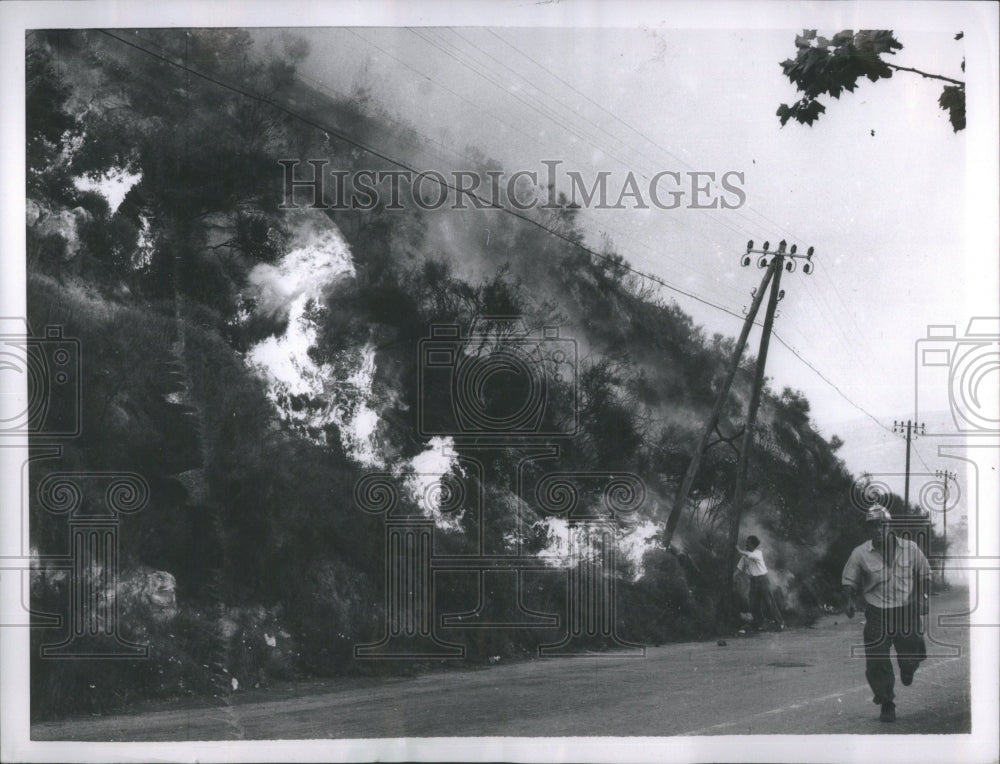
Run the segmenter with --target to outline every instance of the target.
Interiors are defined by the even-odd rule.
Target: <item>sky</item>
[[[296,30],[313,45],[301,72],[314,87],[339,95],[363,90],[394,119],[411,124],[426,139],[417,167],[446,173],[471,167],[465,149],[473,146],[505,167],[546,172],[541,160],[559,160],[559,172],[577,170],[589,185],[601,170],[610,172],[609,188],[618,191],[630,171],[643,186],[658,171],[741,173],[745,203],[735,209],[687,209],[661,209],[585,210],[580,217],[590,246],[599,247],[604,234],[632,265],[737,315],[661,287],[660,295],[675,300],[708,332],[736,336],[761,272],[739,265],[748,239],[816,247],[814,274],[786,273],[766,369],[773,389],[800,388],[811,402],[813,420],[821,433],[846,440],[841,454],[852,471],[885,474],[889,485],[902,494],[905,441],[891,432],[894,420],[919,419],[955,433],[943,370],[918,364],[930,326],[953,326],[957,347],[972,316],[999,316],[995,224],[978,213],[995,186],[982,188],[973,168],[983,159],[972,122],[986,115],[970,82],[970,129],[955,134],[936,102],[943,83],[903,71],[874,84],[865,80],[838,101],[824,97],[827,112],[811,127],[791,122],[782,129],[774,110],[798,97],[778,63],[795,55],[794,37],[804,27],[774,23],[773,28],[684,28],[682,20],[666,18],[613,28],[441,27],[410,29],[400,27]],[[954,6],[892,25],[904,48],[890,59],[896,64],[963,80],[962,57],[981,74],[986,65],[967,7]],[[976,379],[981,415],[996,421],[1000,375],[994,351]],[[914,439],[913,467],[928,475],[956,466],[938,457],[935,441]],[[815,14],[812,27],[829,37],[855,20],[831,12]],[[756,354],[760,330],[753,331],[747,353]],[[569,192],[569,178],[557,174],[557,189]]]

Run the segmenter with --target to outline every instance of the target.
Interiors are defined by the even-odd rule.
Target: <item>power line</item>
[[[423,80],[433,83],[451,95],[470,106],[473,110],[491,115],[494,119],[526,137],[532,140],[538,136],[531,135],[520,128],[512,124],[491,110],[475,103],[449,87],[439,80],[413,67],[389,51],[350,28],[343,28],[343,31],[347,32],[355,37],[365,44],[374,48],[398,63],[402,67],[416,75]],[[619,229],[609,226],[605,221],[596,225],[602,225],[621,237],[633,238],[633,234],[623,232]],[[637,239],[636,242],[652,253],[662,257],[663,253],[642,241]],[[719,245],[719,242],[714,242],[699,229],[694,228],[690,229],[707,242]],[[709,275],[712,281],[720,286],[729,289],[728,285]],[[680,260],[670,255],[665,255],[670,259],[682,264]],[[478,74],[480,73],[463,62],[458,61],[468,68]],[[588,141],[597,148],[602,148],[592,142]],[[568,130],[562,123],[556,122],[562,127]],[[426,42],[431,43],[426,38],[422,38]],[[443,53],[447,52],[436,46]],[[454,60],[459,61],[453,55]],[[535,109],[536,113],[542,113]],[[731,230],[737,230],[729,226]],[[417,132],[418,136],[422,134]]]
[[[570,90],[586,100],[659,150],[687,167],[691,166],[677,155],[662,146],[600,103],[591,98],[521,49],[492,30],[486,28],[486,32],[545,72]],[[889,428],[866,410],[852,400],[834,383],[824,375],[781,337],[775,333],[775,337],[799,360],[849,403],[870,418],[881,428],[891,432]],[[793,238],[801,238],[763,213],[748,207],[747,211],[770,223]],[[485,55],[530,84],[536,90],[544,95],[548,95],[536,85],[492,55],[483,51]],[[823,291],[812,287],[807,287],[821,302],[826,311],[832,316],[833,311]],[[836,285],[828,275],[823,274],[833,288],[840,303],[844,304]],[[612,135],[599,125],[580,115],[575,116],[586,121],[607,135]],[[840,328],[837,337],[849,351],[850,346],[846,341],[846,334]],[[468,43],[467,39],[456,30],[448,28],[451,32]],[[639,155],[655,163],[646,153],[636,150]],[[857,330],[857,325],[849,311],[845,310]],[[753,223],[750,219],[738,212],[743,219]],[[622,140],[611,137],[628,148]],[[833,326],[839,327],[838,322],[832,322]],[[857,334],[863,336],[859,329]],[[923,461],[918,452],[918,457]]]
[[[514,131],[519,133],[530,140],[534,137],[519,127],[508,122],[493,111],[475,103],[464,96],[423,72],[419,71],[377,44],[369,40],[351,28],[342,27],[341,30],[349,33],[367,45],[378,50],[408,70],[414,73],[423,79],[433,83],[478,111],[482,110],[489,114],[498,122],[505,125]]]
[[[849,397],[834,383],[830,380],[776,332],[772,330],[772,335],[790,352],[800,361],[811,370],[822,380],[856,409],[867,416],[881,428],[892,434],[892,429],[881,422],[872,414],[855,402]]]
[[[511,67],[501,59],[491,54],[482,46],[474,43],[455,29],[448,27],[447,30],[480,53],[511,73],[520,80],[524,82],[544,99],[543,103],[547,112],[553,112],[548,104],[557,104],[567,111],[570,119],[586,124],[595,130],[605,134],[615,143],[620,144],[627,152],[631,152],[646,160],[650,172],[655,173],[661,169],[659,161],[642,150],[627,143],[619,136],[612,133],[596,122],[561,100],[559,97],[543,89],[539,85]],[[590,101],[620,122],[636,132],[625,122],[575,88],[569,83],[555,75],[536,61],[505,41],[489,29],[485,30],[512,48],[558,80],[574,93]],[[743,235],[747,232],[739,228],[714,211],[706,210],[718,224],[739,235]],[[617,159],[628,167],[628,163],[605,149],[598,138],[593,137],[585,140],[603,153]],[[566,131],[579,135],[556,115],[543,114]],[[720,244],[708,237],[699,227],[692,227],[688,229],[709,243]],[[470,70],[491,82],[507,94],[506,88],[486,76],[476,68],[467,66]],[[687,168],[694,169],[683,160],[663,150]],[[725,285],[709,273],[700,274],[723,286]],[[472,55],[467,56],[471,61]],[[644,178],[648,177],[643,173]]]
[[[456,47],[440,40],[436,42],[424,34],[411,29],[410,31],[481,78],[495,86],[506,96],[510,96],[555,124],[563,130],[582,139],[598,150],[616,160],[624,166],[629,167],[630,163],[607,148],[596,138],[583,135],[568,124],[550,108],[549,104],[558,104],[568,111],[572,119],[586,124],[606,134],[628,151],[635,153],[649,161],[650,172],[657,172],[660,168],[657,160],[640,150],[634,148],[593,121],[562,102],[560,98],[546,91],[499,59],[473,43],[455,29],[447,29],[467,45],[474,46],[477,52],[489,58],[521,80],[543,97],[544,102],[537,107],[524,98],[513,94],[498,80],[488,75],[479,67],[470,54],[463,52],[461,58],[441,46],[446,44],[452,51],[459,51]],[[666,257],[685,267],[690,267],[690,261],[684,261],[655,249],[629,231],[625,236],[659,257]],[[722,248],[728,248],[728,243],[724,245],[708,236],[699,227],[689,227],[690,231],[710,244]],[[712,213],[716,222],[741,237],[746,233],[716,213]],[[710,280],[724,290],[732,290],[730,286],[710,273],[702,272],[701,276]],[[567,85],[570,89],[584,97],[582,93]],[[690,168],[683,160],[676,160]]]
[[[222,88],[259,102],[314,128],[336,136],[345,142],[408,172],[419,173],[417,169],[346,135],[337,129],[314,120],[269,98],[233,85],[141,46],[106,30],[96,30],[104,35],[182,71],[186,72]],[[598,259],[603,260],[672,291],[741,320],[744,318],[734,311],[637,268],[624,261],[620,261],[596,251],[579,241],[545,225],[540,221],[497,203],[489,201],[465,189],[461,189],[439,178],[428,176],[441,187],[460,193],[467,193],[479,200],[485,207],[503,212],[534,226]],[[773,333],[776,339],[822,380],[839,394],[849,403],[884,429],[888,429],[873,415],[849,398],[845,393],[776,333]]]
[[[596,148],[625,164],[624,160],[608,151],[593,139],[588,139],[563,122],[558,116],[552,116],[551,110],[545,105],[546,111],[541,110],[519,96],[512,96],[502,83],[493,78],[488,76],[479,68],[471,64],[472,58],[466,54],[461,58],[444,48],[432,39],[414,30],[408,30],[426,43],[460,64],[473,73],[496,87],[506,95],[513,97],[538,114],[552,121],[562,129],[582,138]],[[659,166],[657,161],[641,151],[631,147],[619,138],[617,138],[597,124],[564,104],[558,98],[547,92],[495,57],[484,51],[479,50],[485,55],[498,63],[519,78],[527,83],[534,90],[546,98],[546,104],[550,102],[559,103],[570,112],[573,118],[587,123],[609,135],[628,150],[637,152],[651,162],[651,166],[656,170]],[[434,83],[449,93],[476,109],[482,108],[433,77],[412,67],[404,61],[376,43],[362,36],[350,28],[345,30],[366,44],[378,50],[421,78]],[[624,235],[645,249],[661,257],[665,256],[690,268],[690,262],[682,262],[669,254],[665,255],[636,236],[632,231]],[[564,84],[580,96],[596,104],[591,99],[551,72],[529,56],[507,42],[502,41]],[[715,213],[713,219],[720,225],[741,236],[746,235],[746,229],[740,229]],[[728,247],[728,243],[721,246],[719,241],[711,239],[699,228],[693,227],[688,229],[707,242],[716,246]],[[730,286],[707,272],[700,275],[708,278],[716,284],[726,290],[733,290]],[[652,140],[646,137],[648,141],[686,167],[691,168],[689,164],[669,151],[658,146]],[[608,113],[635,133],[639,132],[603,107],[597,104],[599,108]],[[472,45],[470,41],[455,30],[448,29],[465,43]],[[597,225],[604,225],[620,236],[623,235],[621,231],[610,226],[606,222]],[[740,214],[743,219],[750,223],[754,222],[744,215]],[[495,117],[503,124],[510,125],[501,118]],[[484,109],[486,113],[495,114],[488,109]],[[524,131],[514,128],[525,135]],[[453,50],[458,50],[453,46],[449,46]]]
[[[347,143],[408,172],[419,174],[419,170],[346,135],[332,126],[326,125],[286,107],[271,99],[235,86],[163,56],[105,30],[97,30],[105,35],[181,70],[245,97],[258,101],[308,125],[336,136]],[[625,261],[620,261],[596,251],[577,240],[558,231],[533,218],[449,183],[433,176],[426,176],[442,187],[460,193],[470,194],[488,208],[508,214],[532,225],[578,248],[592,256],[624,269],[673,291],[738,318],[742,318],[739,314],[698,295],[670,283],[659,277],[636,268]]]
[[[690,170],[695,169],[691,164],[616,114],[578,89],[571,83],[557,75],[551,68],[543,64],[492,30],[486,29],[488,33],[569,89],[593,105],[664,154]],[[735,232],[738,231],[724,218],[717,213],[713,213],[713,220]],[[752,220],[736,208],[735,214],[754,227],[759,225],[758,221]],[[751,206],[747,206],[746,210],[781,228],[781,226],[755,210]],[[634,150],[651,161],[656,167],[657,161],[635,148]],[[739,233],[747,236],[749,229],[740,229]],[[785,230],[793,239],[803,239]],[[587,120],[602,130],[597,124]],[[628,145],[621,141],[623,145]]]
[[[499,34],[492,30],[485,30],[493,37],[570,90],[596,107],[658,150],[685,166],[690,168],[689,164],[679,156],[662,146],[653,139],[607,108],[578,89],[574,85],[558,75],[549,67],[545,65]],[[844,344],[849,356],[854,357],[849,343],[839,321],[833,320],[835,314],[822,291],[817,290],[811,285],[806,289],[818,295],[831,320],[826,322],[826,326],[836,327],[838,340]],[[803,240],[793,232],[766,215],[748,206],[747,211],[775,226],[793,239]],[[748,223],[757,224],[737,209],[736,214]],[[835,284],[824,274],[830,283],[842,305],[844,305]],[[845,310],[859,335],[863,337],[849,311]],[[732,226],[726,221],[719,218],[712,219],[718,219],[721,224],[733,230]],[[649,157],[641,152],[641,156]],[[498,61],[509,70],[510,68]],[[452,30],[457,36],[459,33]],[[494,57],[490,56],[494,60],[499,60]],[[536,89],[540,90],[537,86],[533,85]],[[601,130],[600,126],[593,123]]]

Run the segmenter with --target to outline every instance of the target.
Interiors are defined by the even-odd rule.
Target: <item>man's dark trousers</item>
[[[750,591],[749,596],[751,612],[754,617],[760,624],[764,624],[768,614],[777,624],[783,624],[784,622],[773,593],[768,574],[750,576]]]
[[[895,646],[900,672],[912,674],[927,656],[925,643],[919,627],[920,621],[916,607],[911,606],[883,609],[867,604],[865,610],[866,622],[863,631],[866,656],[866,677],[874,695],[874,703],[879,704],[893,702],[895,677],[890,657],[890,646]]]

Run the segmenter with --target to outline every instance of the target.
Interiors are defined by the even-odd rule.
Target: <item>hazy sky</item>
[[[446,172],[471,166],[461,154],[474,145],[508,169],[544,170],[540,160],[556,158],[591,182],[602,169],[612,173],[608,187],[617,190],[630,170],[641,183],[660,170],[742,173],[746,203],[738,209],[588,210],[581,216],[593,247],[604,231],[632,264],[740,315],[761,273],[738,265],[748,239],[816,247],[816,272],[784,274],[785,295],[774,330],[830,383],[777,342],[771,344],[767,371],[776,390],[788,386],[805,390],[822,433],[847,438],[844,455],[854,470],[903,468],[903,445],[843,397],[891,427],[892,419],[914,416],[915,344],[932,324],[956,325],[960,337],[971,315],[998,315],[996,247],[983,251],[984,236],[969,240],[969,139],[973,129],[955,134],[936,102],[943,83],[903,72],[874,84],[867,81],[838,101],[826,97],[827,112],[811,128],[793,122],[781,129],[774,110],[798,97],[777,64],[795,54],[796,26],[734,30],[669,28],[669,22],[644,28],[373,28],[297,30],[312,41],[312,54],[303,71],[313,83],[340,94],[363,87],[394,116],[412,124],[427,140],[420,166]],[[964,6],[907,25],[901,16],[893,27],[904,46],[893,62],[962,80],[962,56],[981,68],[989,62],[972,56],[977,30]],[[741,319],[664,289],[708,331],[737,335]],[[828,37],[851,22],[828,13],[813,25]],[[947,409],[946,386],[935,380],[927,394],[937,412]],[[930,469],[937,469],[933,447],[916,444]],[[1000,378],[995,370],[981,381],[995,394]],[[970,96],[970,121],[986,115]],[[749,352],[755,353],[760,333],[753,333]]]

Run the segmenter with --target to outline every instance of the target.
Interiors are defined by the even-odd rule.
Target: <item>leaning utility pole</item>
[[[907,420],[904,425],[901,421],[897,423],[894,419],[893,430],[894,433],[902,434],[905,433],[906,445],[905,473],[904,492],[904,512],[909,515],[909,492],[911,440],[919,435],[923,435],[925,431],[924,424],[918,425],[914,422]]]
[[[812,272],[812,256],[815,250],[810,246],[807,256],[796,255],[797,248],[794,244],[786,254],[786,241],[781,241],[771,263],[776,274],[772,282],[764,321],[746,422],[744,429],[737,469],[735,486],[732,501],[730,524],[726,554],[726,579],[727,585],[735,570],[737,562],[737,547],[743,509],[745,486],[757,415],[764,385],[764,375],[770,338],[777,304],[784,296],[784,290],[780,289],[781,270],[794,271],[796,267],[795,259],[801,257],[807,259],[802,271],[808,275]],[[735,593],[730,585],[723,615],[728,618],[735,613],[734,602]],[[758,264],[763,265],[769,255],[766,243]]]
[[[736,549],[742,513],[747,468],[764,381],[764,375],[771,331],[778,302],[783,293],[779,291],[784,257],[780,254],[774,258],[773,264],[776,268],[776,274],[771,286],[754,376],[746,422],[744,428],[737,468],[735,488],[733,493],[726,559],[727,576],[731,576],[736,566]]]
[[[777,261],[775,259],[767,268],[760,285],[754,292],[754,298],[733,352],[728,372],[720,389],[708,421],[696,446],[694,454],[683,479],[667,521],[663,537],[663,546],[668,547],[671,541],[700,465],[701,460],[708,446],[709,439],[716,428],[736,374],[751,329],[768,285],[776,270]],[[752,240],[747,248],[751,252]]]
[[[715,404],[697,445],[673,504],[663,536],[663,546],[669,546],[688,498],[703,456],[709,445],[709,439],[716,430],[722,410],[730,392],[749,334],[769,284],[771,284],[771,296],[775,303],[784,295],[776,285],[779,280],[782,267],[789,271],[796,269],[794,259],[806,259],[802,272],[809,274],[813,271],[812,257],[815,251],[811,246],[806,255],[797,255],[797,245],[792,245],[790,252],[786,252],[786,243],[781,241],[778,252],[771,252],[767,241],[761,250],[755,250],[751,240],[741,261],[741,266],[748,267],[753,261],[752,254],[760,254],[757,263],[758,267],[767,269],[759,287],[753,291],[754,299],[735,347],[727,374],[717,396]],[[764,337],[769,336],[774,310],[769,306],[770,320],[765,321]],[[762,339],[762,356],[766,357],[766,339]],[[758,357],[758,364],[762,370],[761,359]],[[784,263],[785,256],[791,259]]]

